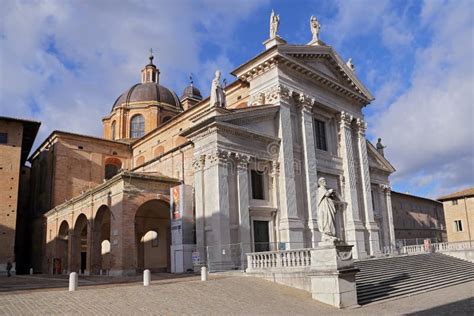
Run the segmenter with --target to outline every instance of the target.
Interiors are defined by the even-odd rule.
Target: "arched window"
[[[164,123],[168,121],[172,118],[171,116],[167,116],[162,119],[162,123]]]
[[[133,116],[130,122],[130,137],[133,138],[139,138],[143,136],[144,136],[145,132],[144,123],[144,118],[142,115],[138,114],[138,115]]]
[[[112,140],[115,140],[116,138],[116,121],[113,121],[111,125],[111,132]]]
[[[107,180],[111,178],[117,174],[121,168],[122,167],[122,163],[120,159],[112,157],[105,159],[105,177],[104,175],[105,180]]]

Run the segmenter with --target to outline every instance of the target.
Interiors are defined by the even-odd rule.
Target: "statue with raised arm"
[[[321,26],[319,22],[315,16],[311,16],[310,20],[310,24],[312,35],[312,42],[315,42],[319,41],[319,34]]]
[[[277,34],[279,26],[280,20],[279,15],[276,15],[274,11],[275,10],[272,10],[270,18],[270,39],[277,37]]]
[[[215,77],[212,82],[211,88],[210,101],[211,106],[225,107],[226,106],[226,102],[224,90],[222,87],[221,82],[221,73],[218,69],[215,73]]]
[[[339,200],[336,193],[333,189],[327,188],[326,178],[319,178],[318,183],[319,185],[317,193],[318,205],[317,203],[318,226],[319,230],[322,234],[322,241],[336,241],[340,240],[336,237],[336,227],[335,229],[336,222],[335,218],[336,212],[336,207],[334,201]]]
[[[347,62],[346,63],[347,66],[354,72],[355,72],[355,65],[353,63],[352,58],[349,58]]]
[[[379,153],[383,156],[384,156],[384,148],[385,148],[387,147],[383,145],[381,141],[381,138],[378,138],[378,140],[376,144],[376,148]]]

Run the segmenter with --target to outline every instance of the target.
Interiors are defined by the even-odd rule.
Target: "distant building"
[[[5,271],[5,266],[8,260],[15,265],[16,257],[19,257],[19,253],[27,253],[26,237],[26,216],[22,211],[26,209],[25,203],[28,199],[29,168],[24,166],[40,125],[39,122],[25,120],[7,117],[0,117],[0,225],[0,271]],[[15,237],[17,241],[15,244]]]
[[[442,203],[437,201],[422,197],[392,191],[392,202],[395,234],[396,240],[402,240],[408,244],[416,243],[416,239],[434,239],[438,241],[446,241],[446,229],[444,212]]]
[[[474,187],[467,189],[451,194],[439,198],[437,199],[443,203],[444,212],[446,220],[448,241],[452,242],[455,241],[461,241],[472,240],[474,233]]]

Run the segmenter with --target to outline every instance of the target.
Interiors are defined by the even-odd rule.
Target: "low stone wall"
[[[276,283],[285,285],[310,292],[311,292],[311,279],[308,275],[310,269],[298,270],[292,270],[287,268],[280,271],[256,272],[247,272],[247,275],[252,276],[259,277]]]
[[[452,256],[457,258],[469,261],[474,263],[474,249],[465,249],[463,250],[443,251],[442,253],[446,255]]]

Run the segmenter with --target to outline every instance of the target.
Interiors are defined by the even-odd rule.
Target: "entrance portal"
[[[269,221],[253,221],[254,244],[254,251],[257,252],[270,251],[269,225]]]

